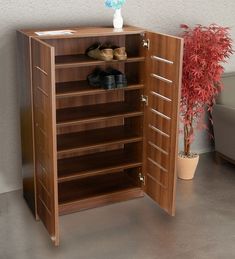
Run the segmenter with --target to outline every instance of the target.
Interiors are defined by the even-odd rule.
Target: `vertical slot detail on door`
[[[170,136],[164,132],[154,126],[150,124],[148,125],[151,130],[152,128],[152,130],[157,132],[162,135],[168,138],[170,138]]]
[[[154,91],[150,91],[151,94],[164,100],[169,102],[173,101],[171,99],[158,93]]]
[[[155,109],[151,108],[150,110],[151,112],[160,116],[168,120],[171,120],[171,118],[160,112]]]
[[[148,141],[148,144],[152,147],[158,150],[163,153],[163,154],[168,155],[169,153],[158,146],[153,143],[154,142]]]
[[[35,66],[36,70],[37,69],[45,75],[47,76],[49,74],[47,72],[38,66]]]
[[[46,193],[49,198],[51,195],[47,188],[46,188],[44,184],[39,177],[39,180],[38,180],[41,186]]]
[[[149,161],[154,165],[160,169],[165,172],[168,172],[168,170],[158,163],[152,159],[148,157],[148,161]]]
[[[39,86],[37,86],[37,90],[39,91],[47,97],[49,97],[49,95]]]
[[[51,214],[51,212],[48,208],[40,195],[39,194],[38,198],[48,213],[50,216]]]
[[[158,79],[167,83],[172,84],[173,82],[173,81],[166,78],[158,75],[154,73],[149,74],[151,75],[151,77]]]
[[[163,184],[151,175],[152,174],[147,173],[147,176],[153,181],[159,185],[163,188],[166,189],[167,188],[166,185]]]
[[[164,58],[159,57],[155,55],[152,55],[151,58],[153,60],[155,60],[169,64],[172,64],[170,65],[174,64],[174,62]]]

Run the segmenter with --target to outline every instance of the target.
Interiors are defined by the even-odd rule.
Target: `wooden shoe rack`
[[[113,28],[70,28],[73,32],[68,35],[38,36],[34,30],[21,30],[17,32],[19,61],[19,82],[21,90],[21,120],[23,179],[24,197],[35,216],[43,221],[55,245],[59,245],[59,215],[70,213],[119,201],[140,197],[146,193],[168,213],[174,216],[175,181],[176,177],[175,164],[177,155],[178,115],[179,94],[181,78],[182,54],[182,39],[145,30],[128,26],[116,32]],[[97,67],[103,69],[112,67],[125,73],[129,85],[121,89],[106,90],[89,86],[86,80],[88,74]],[[96,42],[104,43],[108,42],[121,47],[125,45],[128,57],[126,61],[113,60],[108,62],[91,59],[84,55],[86,49]]]

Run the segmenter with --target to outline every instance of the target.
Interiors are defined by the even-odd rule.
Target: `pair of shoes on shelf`
[[[126,60],[127,58],[127,54],[125,48],[126,47],[122,47],[112,46],[110,44],[104,45],[99,44],[101,43],[95,43],[86,50],[86,55],[87,55],[92,58],[99,60],[106,61],[110,61],[114,59],[117,60]]]
[[[127,81],[126,77],[123,73],[118,70],[110,68],[109,68],[105,71],[101,70],[97,68],[92,73],[88,75],[87,79],[90,86],[99,87],[101,87],[105,89],[110,89],[126,87],[127,85]]]

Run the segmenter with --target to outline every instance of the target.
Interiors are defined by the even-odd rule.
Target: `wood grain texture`
[[[132,82],[128,83],[128,86],[123,88],[124,89],[114,89],[106,90],[101,88],[97,88],[89,86],[87,81],[73,81],[71,82],[57,83],[56,88],[56,95],[57,99],[64,98],[80,96],[101,94],[109,92],[116,92],[122,90],[126,91],[130,91],[134,90],[141,89],[143,88],[143,84],[133,83]]]
[[[117,144],[122,144],[133,143],[142,141],[142,136],[136,133],[131,131],[128,127],[118,126],[116,127],[105,128],[97,129],[76,133],[72,133],[68,134],[58,135],[57,140],[57,150],[58,150],[57,154],[59,158],[63,155],[67,154],[68,155],[72,154],[76,151],[82,151],[95,149],[105,147],[111,146]]]
[[[57,109],[57,128],[60,128],[64,126],[76,125],[77,124],[86,123],[105,120],[117,118],[125,118],[139,116],[143,115],[143,112],[139,108],[134,106],[129,103],[119,102],[110,103],[91,105],[79,107],[75,107],[62,109]]]
[[[100,206],[111,203],[139,197],[143,196],[143,192],[139,186],[135,184],[131,177],[129,175],[129,170],[121,172],[118,173],[99,176],[59,184],[59,204],[59,208],[60,214],[64,214],[86,209],[94,207]]]
[[[100,152],[82,156],[58,160],[58,183],[79,179],[99,175],[104,174],[108,174],[117,172],[125,169],[139,167],[142,165],[142,162],[134,150],[131,153],[129,149],[119,149],[119,150]]]
[[[107,194],[99,195],[90,197],[90,198],[79,199],[74,201],[75,202],[70,202],[62,204],[59,205],[59,213],[60,215],[64,215],[84,210],[102,206],[108,205],[113,203],[126,201],[131,199],[140,198],[144,196],[144,194],[143,190],[139,187],[132,187],[122,190],[117,190],[114,192],[107,192]]]
[[[138,57],[140,56],[134,57],[128,57],[127,60],[123,61],[116,60],[106,61],[97,60],[90,58],[85,55],[81,54],[82,55],[74,55],[62,56],[58,56],[56,57],[56,61],[55,68],[58,69],[62,69],[75,68],[84,67],[89,66],[87,67],[94,66],[101,66],[105,64],[109,64],[111,66],[112,64],[119,63],[128,63],[143,62],[145,59],[145,57]]]
[[[81,38],[82,37],[73,38],[59,39],[61,40],[55,39],[46,40],[46,42],[55,48],[55,55],[57,56],[76,55],[80,54],[81,55],[85,53],[88,47],[93,45],[94,44],[98,43],[102,45],[106,45],[109,44],[113,46],[125,46],[125,35],[120,35],[104,36],[100,35],[100,36],[93,37],[89,37]]]
[[[20,109],[21,131],[21,140],[22,162],[23,193],[25,199],[28,205],[37,219],[37,213],[36,192],[35,169],[35,163],[34,140],[34,129],[33,122],[34,118],[33,109],[33,96],[31,74],[31,44],[30,39],[23,34],[17,31],[18,50],[17,48],[18,60],[18,82],[20,89]]]
[[[98,106],[102,104],[104,105],[110,103],[110,106],[112,106],[112,103],[119,102],[124,102],[124,91],[125,90],[121,89],[118,91],[109,91],[103,92],[98,95],[93,94],[76,96],[68,98],[60,98],[56,100],[56,105],[58,110],[60,110],[66,108],[71,108],[71,109],[76,107],[93,106],[98,105]]]
[[[43,39],[53,39],[80,38],[89,37],[110,36],[119,36],[133,34],[140,34],[144,32],[145,31],[144,29],[133,26],[123,26],[125,27],[121,30],[116,30],[112,27],[75,27],[59,28],[59,29],[60,30],[64,29],[65,30],[72,30],[76,31],[71,35],[53,36],[36,36],[38,35],[34,33],[38,31],[57,30],[58,30],[58,28],[54,28],[40,29],[34,29],[20,30],[21,32],[29,37],[33,37]]]
[[[55,77],[54,50],[52,47],[41,41],[36,39],[32,39],[32,64],[34,109],[34,120],[35,142],[35,163],[36,167],[37,193],[38,214],[48,231],[55,245],[59,245],[58,207],[57,175],[56,139],[56,128]]]
[[[65,69],[57,69],[56,72],[56,83],[60,83],[65,82],[65,83],[73,81],[82,81],[87,80],[87,76],[92,73],[95,69],[97,65],[93,65],[91,66],[86,66],[78,67],[80,68],[74,67],[69,69],[63,68]],[[135,62],[130,63],[114,61],[115,62],[107,62],[100,61],[103,63],[99,63],[99,68],[103,70],[105,70],[111,66],[113,68],[121,71],[126,74],[128,82],[131,83],[137,83],[138,81],[138,76],[137,72],[133,74],[133,71],[136,71],[135,67],[140,63],[145,63],[143,62]],[[129,66],[133,66],[131,70],[129,70],[125,69]]]
[[[171,215],[175,215],[175,199],[176,177],[176,165],[178,137],[178,118],[179,96],[181,84],[182,52],[183,41],[179,38],[156,33],[147,33],[146,36],[150,41],[150,48],[147,52],[147,61],[146,74],[148,102],[148,106],[146,109],[145,132],[145,167],[144,169],[146,177],[146,193],[151,197],[166,211]]]

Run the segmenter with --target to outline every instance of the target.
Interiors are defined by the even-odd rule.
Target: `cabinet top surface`
[[[68,38],[85,37],[106,36],[119,35],[136,34],[140,34],[145,32],[145,29],[140,28],[132,26],[124,26],[123,29],[115,29],[112,27],[78,27],[60,28],[56,28],[34,29],[26,29],[20,30],[18,31],[22,33],[29,37],[34,37],[42,39],[51,39]],[[56,33],[53,35],[39,35],[35,32],[49,32],[47,31],[51,31]],[[62,30],[68,31],[72,31],[68,34],[60,34],[57,32]]]

